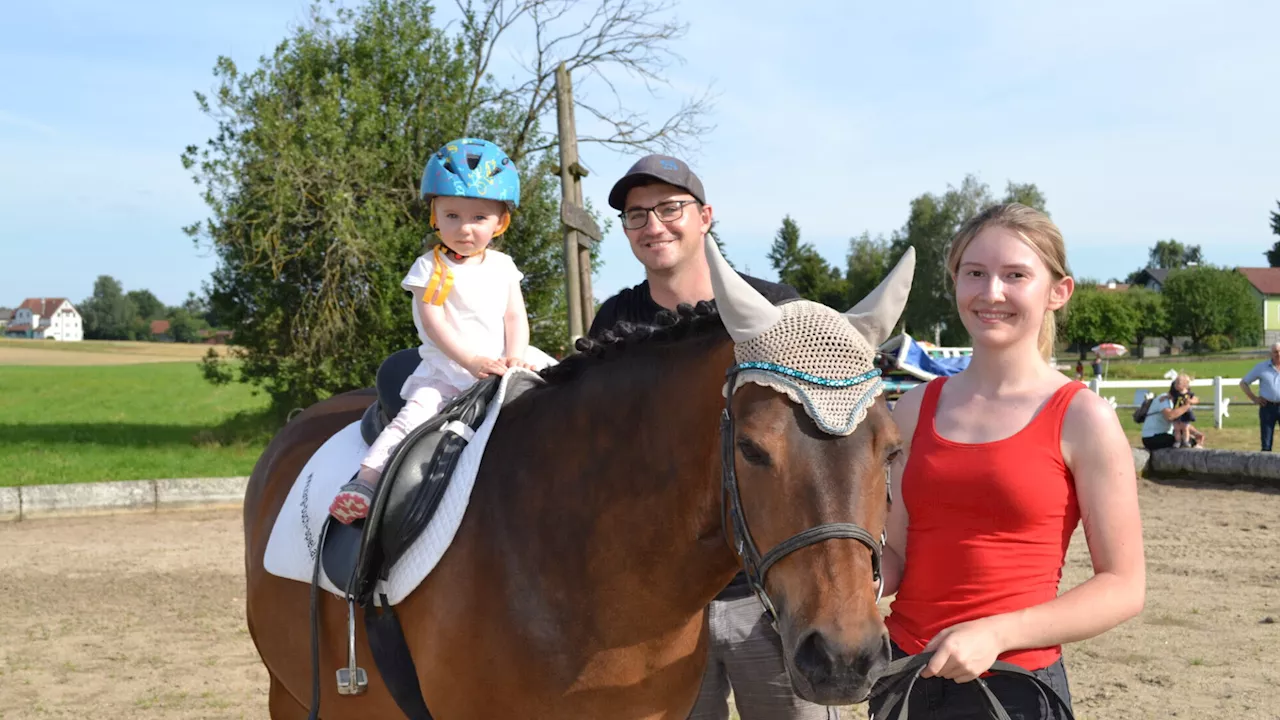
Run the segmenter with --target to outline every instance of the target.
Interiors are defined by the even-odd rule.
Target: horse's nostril
[[[836,670],[837,659],[831,651],[830,645],[818,631],[811,631],[798,643],[794,661],[796,666],[814,685],[818,685],[832,676]]]

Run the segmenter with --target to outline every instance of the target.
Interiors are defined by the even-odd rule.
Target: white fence
[[[1096,377],[1086,383],[1092,390],[1107,399],[1113,407],[1124,408],[1138,408],[1149,390],[1158,395],[1167,391],[1168,383],[1173,381],[1170,377],[1160,380],[1133,380],[1117,381],[1103,380]],[[1211,379],[1197,379],[1190,382],[1191,387],[1213,387],[1213,409],[1214,427],[1220,429],[1223,417],[1229,417],[1229,398],[1223,396],[1224,383],[1228,386],[1238,386],[1241,378],[1229,378],[1215,377]],[[1115,396],[1104,395],[1104,391],[1113,389],[1136,389],[1132,403],[1118,403]],[[1208,407],[1206,402],[1199,407]]]

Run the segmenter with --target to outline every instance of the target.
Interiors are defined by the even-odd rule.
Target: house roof
[[[1280,268],[1266,267],[1241,267],[1236,269],[1263,295],[1280,295]]]
[[[28,309],[34,314],[40,315],[45,317],[52,316],[63,303],[66,302],[66,298],[26,298],[18,309]]]
[[[28,323],[24,323],[22,324],[12,324],[5,327],[5,332],[23,332],[27,331],[31,329],[31,325]]]
[[[1167,280],[1171,269],[1163,268],[1147,267],[1142,270],[1142,273],[1159,284],[1164,285]]]
[[[150,322],[150,333],[153,335],[160,335],[169,331],[170,327],[170,322],[167,320],[154,320]]]
[[[15,311],[12,309],[4,307],[0,307],[0,321],[10,320],[13,316]]]

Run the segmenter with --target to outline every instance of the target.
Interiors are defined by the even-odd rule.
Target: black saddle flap
[[[461,453],[469,441],[446,427],[457,421],[473,432],[483,421],[502,377],[492,376],[477,383],[442,408],[437,415],[411,432],[399,446],[385,468],[368,517],[362,522],[360,547],[348,591],[362,602],[369,598],[378,579],[387,577],[391,567],[421,534],[436,511]],[[329,574],[331,580],[337,584],[341,580]]]

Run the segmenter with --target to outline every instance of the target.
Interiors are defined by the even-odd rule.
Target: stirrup
[[[348,645],[348,667],[337,670],[337,677],[338,691],[340,695],[361,695],[367,691],[368,683],[368,677],[365,669],[358,667],[356,663],[355,640],[355,615],[354,600],[352,596],[347,595],[348,613],[347,637]]]

